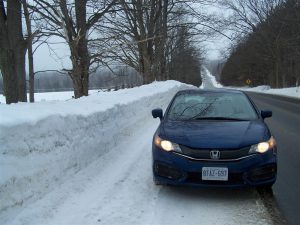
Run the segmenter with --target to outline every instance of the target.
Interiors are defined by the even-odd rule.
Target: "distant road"
[[[203,81],[202,87],[205,89],[211,89],[215,88],[215,87],[212,81],[211,82],[211,77],[209,77],[208,73],[207,75],[207,70],[205,69],[203,70],[202,79],[202,83]]]
[[[300,100],[291,98],[272,95],[247,92],[247,93],[253,100],[260,109],[269,109],[273,111],[273,117],[269,119],[265,119],[276,139],[278,147],[278,176],[277,181],[273,187],[275,200],[277,201],[280,209],[290,225],[300,225],[300,212],[299,214],[300,206]]]

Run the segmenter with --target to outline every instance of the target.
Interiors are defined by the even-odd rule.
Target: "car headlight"
[[[269,150],[273,149],[274,153],[276,153],[276,142],[274,138],[272,136],[268,141],[259,143],[255,145],[252,145],[249,151],[249,153],[264,153],[268,151]]]
[[[171,151],[182,152],[180,146],[178,144],[171,142],[167,140],[161,139],[157,134],[154,139],[154,142],[156,146],[164,150],[169,152]]]

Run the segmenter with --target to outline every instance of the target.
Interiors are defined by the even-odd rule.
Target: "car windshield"
[[[252,120],[257,119],[257,114],[252,105],[246,96],[242,93],[219,93],[206,92],[202,93],[186,93],[178,95],[174,100],[167,114],[169,119],[174,120]]]

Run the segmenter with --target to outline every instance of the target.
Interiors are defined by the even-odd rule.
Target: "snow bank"
[[[263,85],[255,87],[251,88],[247,88],[252,91],[262,92],[270,90],[272,88],[268,85]]]
[[[242,90],[257,92],[259,92],[269,94],[285,96],[297,98],[300,98],[300,87],[283,88],[277,89],[271,89],[270,86],[257,86],[259,87],[249,88],[243,88]]]
[[[273,89],[268,85],[263,85],[259,86],[250,88],[246,86],[244,87],[232,87],[234,86],[226,87],[227,88],[228,88],[240,90],[252,92],[255,92],[269,94],[275,95],[284,96],[295,98],[300,98],[300,87],[283,88]]]
[[[277,89],[273,89],[268,85],[263,85],[251,88],[247,87],[240,87],[226,86],[226,87],[217,82],[215,76],[212,75],[207,68],[203,67],[203,73],[202,78],[203,82],[200,88],[225,88],[236,89],[246,91],[258,92],[263,93],[275,95],[287,96],[289,97],[300,98],[300,87],[283,88]]]
[[[94,93],[87,97],[83,97],[79,99],[71,99],[64,101],[39,102],[34,104],[22,103],[7,105],[0,105],[0,129],[4,126],[13,126],[24,123],[34,125],[38,122],[46,118],[53,116],[60,116],[64,117],[78,115],[85,117],[97,112],[102,111],[102,112],[119,104],[127,104],[140,99],[141,98],[164,92],[174,87],[182,85],[182,84],[176,81],[170,81],[166,82],[155,82],[151,84],[131,89],[125,89],[114,92],[104,92]],[[60,94],[65,97],[65,91]],[[58,96],[60,93],[56,93]]]
[[[131,89],[127,89],[114,92],[107,92],[95,93],[90,96],[66,101],[41,102],[32,104],[28,103],[21,103],[9,105],[0,104],[0,107],[0,221],[6,219],[1,217],[3,211],[7,218],[11,209],[15,209],[28,204],[42,197],[56,186],[61,184],[64,179],[76,173],[107,152],[131,134],[136,123],[141,122],[147,117],[151,117],[151,109],[158,107],[164,107],[178,90],[192,87],[175,81],[166,82],[155,82],[151,84]]]

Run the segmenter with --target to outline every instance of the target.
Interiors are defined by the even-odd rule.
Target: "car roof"
[[[225,93],[240,94],[244,93],[243,91],[232,89],[220,88],[210,89],[206,89],[195,88],[191,89],[187,89],[183,90],[177,92],[177,95],[182,94],[195,94],[212,93]]]

